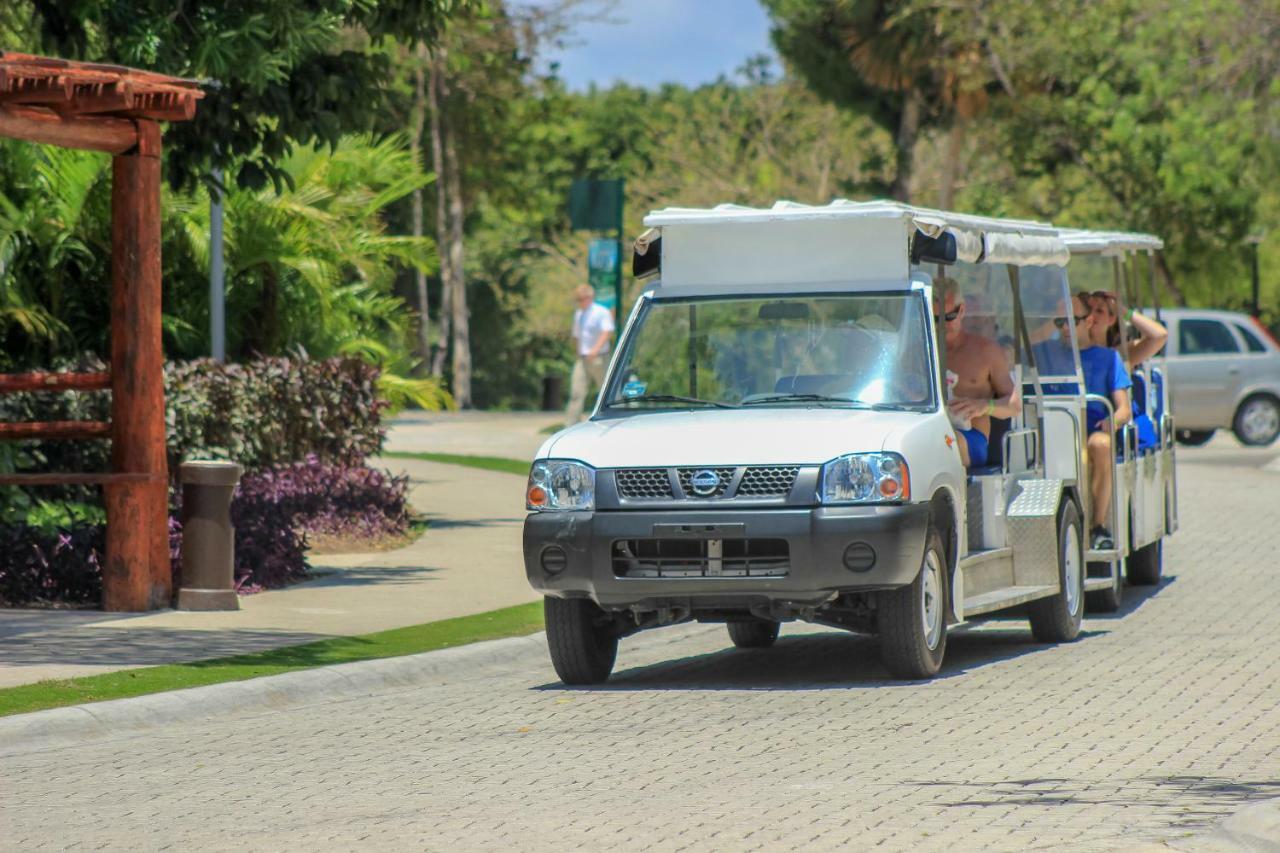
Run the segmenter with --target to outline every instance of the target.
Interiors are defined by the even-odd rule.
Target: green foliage
[[[392,294],[396,268],[435,269],[433,241],[389,234],[383,218],[384,210],[431,180],[413,160],[401,134],[377,140],[370,137],[343,137],[333,152],[303,149],[278,162],[290,185],[279,194],[271,190],[232,190],[225,198],[225,241],[228,353],[232,358],[280,354],[297,346],[318,357],[361,351],[382,364],[402,353],[410,318],[402,300]],[[171,310],[198,330],[206,328],[209,207],[204,191],[190,196],[169,194],[166,212],[174,238],[166,247],[181,257],[167,262],[188,273],[176,275],[182,285],[170,299]],[[193,357],[209,351],[201,335],[184,346],[177,340],[170,348],[175,355]],[[361,343],[379,341],[377,356]]]
[[[344,133],[369,129],[386,105],[383,85],[389,68],[384,53],[344,48],[344,38],[355,29],[378,41],[387,38],[434,43],[451,15],[475,7],[473,0],[277,0],[267,3],[246,0],[189,0],[178,7],[167,0],[18,0],[0,22],[28,34],[38,49],[61,56],[118,63],[174,75],[215,80],[193,121],[171,125],[166,134],[170,182],[177,186],[190,186],[213,162],[235,170],[235,183],[248,190],[289,183],[290,177],[280,163],[294,147],[322,143],[335,148]]]

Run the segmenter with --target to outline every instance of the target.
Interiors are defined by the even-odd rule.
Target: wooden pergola
[[[112,278],[109,373],[0,375],[0,392],[111,389],[111,422],[0,423],[0,439],[111,439],[111,471],[92,473],[29,473],[0,475],[0,485],[102,484],[107,516],[105,563],[103,567],[103,608],[112,611],[137,611],[169,607],[172,597],[167,515],[167,469],[161,321],[161,122],[190,120],[203,93],[197,82],[123,67],[0,52],[0,137],[112,154]]]

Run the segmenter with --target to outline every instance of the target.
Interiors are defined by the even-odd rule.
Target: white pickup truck
[[[771,646],[782,622],[796,619],[879,635],[885,666],[898,678],[930,678],[942,666],[948,628],[1010,607],[1024,606],[1035,635],[1043,641],[1072,641],[1080,630],[1086,590],[1117,585],[1123,554],[1086,554],[1083,520],[1089,503],[1081,427],[1086,398],[1068,315],[1062,340],[1072,369],[1058,376],[1039,375],[1028,330],[1061,318],[1070,250],[1055,228],[1041,223],[975,217],[878,202],[809,207],[782,202],[772,208],[668,209],[651,214],[636,271],[656,273],[631,312],[591,419],[554,435],[539,450],[528,481],[524,552],[528,580],[543,595],[552,663],[565,684],[599,683],[612,673],[619,639],[633,632],[690,620],[724,622],[738,647]],[[945,403],[945,358],[934,323],[933,277],[944,268],[962,283],[976,318],[987,317],[991,335],[1011,345],[1016,380],[1026,384],[1024,412],[991,432],[994,464],[966,472]],[[1105,568],[1107,577],[1087,577],[1087,559]]]

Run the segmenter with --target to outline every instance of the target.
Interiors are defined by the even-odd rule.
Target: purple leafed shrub
[[[273,502],[291,516],[293,527],[315,534],[374,539],[403,534],[407,529],[410,520],[407,502],[407,477],[392,477],[386,472],[364,467],[325,464],[312,455],[304,461],[244,475],[236,501]]]
[[[37,602],[55,601],[71,605],[97,607],[101,599],[101,571],[104,548],[104,530],[100,525],[82,524],[67,530],[45,530],[22,524],[7,524],[0,527],[0,606],[20,606]]]

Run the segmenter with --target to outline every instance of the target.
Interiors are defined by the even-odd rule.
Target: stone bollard
[[[239,610],[239,599],[234,587],[234,531],[230,517],[231,498],[243,470],[238,463],[212,461],[186,461],[180,465],[180,476],[183,492],[183,534],[181,554],[182,562],[182,585],[177,597],[177,609],[197,611]]]

